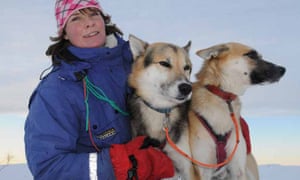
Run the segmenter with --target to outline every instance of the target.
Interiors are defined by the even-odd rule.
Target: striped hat
[[[74,12],[78,10],[90,7],[91,7],[99,9],[103,14],[103,11],[100,5],[97,0],[56,0],[55,9],[55,14],[57,22],[58,34],[60,35],[62,32],[68,19],[73,13]]]

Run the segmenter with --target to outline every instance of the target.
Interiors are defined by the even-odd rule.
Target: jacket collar
[[[112,47],[107,47],[89,48],[81,48],[73,46],[69,46],[68,49],[73,55],[82,60],[87,61],[91,61],[89,62],[100,60],[99,56],[100,57],[108,57],[116,55],[117,55],[119,51],[121,54],[122,48],[120,48],[125,42],[123,39],[116,35],[117,44],[115,44],[115,46],[111,48]],[[111,39],[110,37],[109,39]]]

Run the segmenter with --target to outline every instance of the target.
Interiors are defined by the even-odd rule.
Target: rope
[[[185,157],[195,164],[199,166],[202,166],[208,168],[218,168],[222,166],[223,166],[231,161],[233,157],[236,152],[239,142],[240,136],[239,138],[238,122],[233,112],[231,112],[230,115],[235,127],[236,131],[236,143],[233,150],[226,160],[223,161],[223,162],[215,164],[209,164],[198,161],[194,159],[190,156],[184,152],[177,146],[176,145],[171,139],[169,135],[169,131],[167,127],[165,127],[163,128],[166,134],[166,136],[167,140],[171,147],[183,156]]]
[[[89,137],[93,146],[96,150],[98,152],[100,152],[100,150],[97,146],[93,139],[92,134],[90,128],[89,113],[90,115],[89,109],[89,105],[88,101],[89,99],[89,93],[91,93],[98,99],[106,102],[110,104],[112,108],[116,110],[122,114],[126,116],[129,115],[128,113],[122,110],[121,109],[115,102],[107,97],[103,91],[103,90],[91,83],[87,77],[86,76],[83,80],[83,81],[84,101],[86,109],[86,126],[85,128],[88,133],[89,133]]]
[[[113,100],[109,99],[103,91],[103,90],[96,86],[92,83],[91,83],[87,77],[85,77],[84,80],[87,90],[88,91],[92,93],[97,99],[104,101],[108,103],[112,106],[112,108],[124,115],[126,116],[130,115],[129,114],[121,109]]]

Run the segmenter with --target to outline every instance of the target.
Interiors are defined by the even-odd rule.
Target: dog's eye
[[[168,62],[164,61],[160,61],[159,64],[162,66],[169,68],[171,67],[171,64]]]
[[[191,70],[191,66],[190,65],[186,65],[184,68],[185,71],[190,70]]]
[[[252,59],[259,59],[260,57],[258,53],[254,50],[253,50],[249,52],[244,54],[246,56]]]

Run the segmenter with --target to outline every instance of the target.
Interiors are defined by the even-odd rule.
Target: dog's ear
[[[148,43],[142,40],[131,34],[130,33],[129,38],[130,49],[133,55],[134,60],[139,56],[143,54],[148,46]]]
[[[187,52],[191,51],[190,50],[191,44],[192,42],[190,41],[192,40],[188,41],[188,43],[183,47],[186,51]]]
[[[222,44],[220,45],[212,46],[212,47],[205,49],[199,50],[195,53],[199,56],[205,60],[208,60],[213,59],[219,57],[225,52],[229,50],[229,47],[226,46],[226,44]]]

